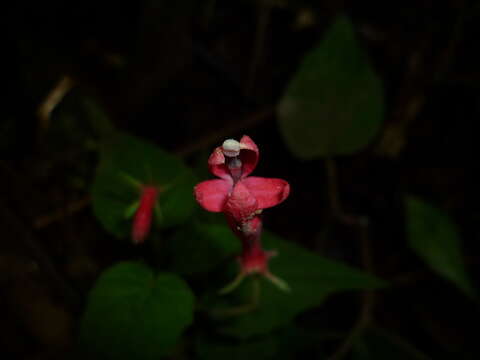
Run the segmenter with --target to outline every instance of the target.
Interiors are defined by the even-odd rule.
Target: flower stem
[[[238,287],[245,277],[245,273],[243,272],[239,272],[235,279],[230,283],[224,287],[220,290],[219,289],[219,294],[224,295],[229,293]]]
[[[241,305],[228,308],[212,310],[211,314],[212,316],[217,317],[228,317],[237,316],[249,313],[257,309],[260,303],[261,289],[260,278],[256,276],[252,278],[252,285],[250,299],[247,303]]]

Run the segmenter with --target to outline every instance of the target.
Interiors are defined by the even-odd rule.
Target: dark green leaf
[[[322,41],[305,56],[297,72],[293,77],[278,107],[278,114],[280,129],[290,149],[296,156],[305,159],[354,153],[369,144],[380,128],[383,117],[383,89],[380,81],[372,69],[367,55],[356,39],[353,27],[348,18],[340,16],[327,32]]]
[[[191,171],[176,157],[147,142],[141,140],[135,137],[123,134],[116,134],[105,143],[101,155],[101,159],[92,189],[94,213],[107,230],[118,237],[125,237],[130,231],[131,225],[125,214],[134,202],[139,201],[140,189],[131,184],[136,181],[140,184],[150,184],[159,186],[160,192],[158,199],[161,216],[160,226],[167,227],[180,224],[186,220],[193,210],[195,205],[192,193],[196,180]]]
[[[193,320],[194,296],[184,281],[175,275],[166,272],[155,276],[149,268],[141,264],[125,262],[114,266],[106,271],[99,279],[89,296],[86,310],[82,320],[81,329],[81,347],[87,352],[104,359],[133,359],[142,360],[157,359],[168,352],[177,341],[180,335]]]
[[[186,226],[178,232],[169,243],[170,250],[172,259],[171,270],[184,275],[190,275],[209,272],[227,259],[227,257],[239,253],[241,248],[240,241],[235,237],[230,229],[225,226],[218,226],[201,224],[197,224],[193,226]]]
[[[456,227],[447,214],[432,206],[418,198],[411,196],[407,196],[405,201],[406,207],[407,234],[409,244],[413,251],[429,265],[431,269],[440,275],[451,281],[467,294],[473,296],[475,291],[471,283],[465,268],[461,247],[461,241]]]

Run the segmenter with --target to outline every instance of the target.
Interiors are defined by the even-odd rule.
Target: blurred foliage
[[[193,320],[194,296],[186,283],[175,274],[167,273],[154,274],[147,266],[138,263],[124,262],[115,265],[104,272],[99,279],[89,295],[89,300],[81,323],[80,345],[82,350],[94,357],[108,359],[157,359],[171,350],[184,330]]]
[[[405,200],[408,240],[410,246],[417,254],[435,272],[452,282],[469,296],[476,296],[476,291],[473,287],[468,275],[465,267],[461,241],[456,227],[449,217],[443,212],[422,200],[410,195]]]
[[[278,116],[280,129],[288,147],[298,157],[305,159],[351,154],[363,148],[370,143],[379,130],[383,119],[383,90],[381,82],[371,67],[367,54],[356,39],[354,28],[347,17],[341,16],[336,19],[319,44],[306,54],[288,86],[283,97],[278,105]]]

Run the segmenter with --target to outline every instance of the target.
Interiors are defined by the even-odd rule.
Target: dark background
[[[338,194],[344,212],[369,216],[372,224],[370,251],[375,274],[393,283],[391,289],[376,294],[373,313],[374,321],[433,358],[478,359],[477,329],[479,318],[478,304],[432,272],[406,247],[402,197],[405,192],[416,194],[449,213],[460,229],[468,272],[475,281],[479,269],[478,186],[471,173],[475,164],[473,124],[479,114],[478,27],[480,4],[474,1],[255,1],[181,1],[122,2],[104,1],[54,1],[7,3],[2,5],[3,60],[2,81],[4,91],[0,132],[0,228],[0,352],[11,358],[39,359],[64,358],[74,342],[77,320],[82,311],[86,293],[102,269],[116,261],[142,252],[108,237],[90,213],[88,191],[97,161],[94,143],[89,145],[102,125],[81,112],[79,97],[93,97],[116,127],[149,140],[183,157],[206,178],[205,158],[225,138],[249,134],[261,148],[262,162],[255,174],[287,179],[293,188],[289,199],[266,217],[267,226],[288,239],[330,257],[362,267],[357,229],[332,215],[324,160],[299,161],[287,150],[277,127],[274,107],[306,51],[316,43],[339,12],[348,14],[384,85],[387,109],[383,130],[369,147],[356,155],[337,159]],[[308,325],[340,331],[349,330],[360,312],[362,300],[351,294],[333,296],[320,308],[299,319]],[[47,117],[39,114],[39,109],[55,88],[65,94]]]

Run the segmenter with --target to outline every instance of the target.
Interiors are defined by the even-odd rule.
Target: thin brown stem
[[[215,317],[223,317],[221,318],[239,316],[244,314],[249,313],[257,309],[260,303],[261,287],[260,279],[257,277],[253,277],[252,280],[251,296],[248,302],[244,304],[237,306],[221,309],[214,310],[210,313]]]
[[[370,273],[374,272],[373,258],[369,233],[369,225],[367,217],[353,215],[344,213],[339,197],[337,169],[335,161],[331,158],[327,158],[325,162],[327,178],[330,208],[334,218],[341,221],[344,224],[358,227],[361,250],[362,262],[364,269]],[[355,322],[348,335],[329,359],[330,360],[338,360],[343,358],[348,354],[358,338],[369,325],[372,321],[372,314],[375,302],[374,292],[365,290],[362,294],[360,312]]]
[[[350,351],[357,340],[362,334],[365,329],[372,323],[373,313],[375,302],[375,296],[373,291],[365,291],[362,293],[361,308],[359,314],[355,323],[349,333],[349,334],[329,359],[330,360],[339,360],[344,358]],[[373,261],[370,241],[368,231],[368,226],[366,223],[359,226],[361,244],[362,260],[363,266],[369,273],[373,273]]]
[[[329,157],[325,159],[325,162],[328,188],[328,193],[330,208],[334,215],[334,216],[338,216],[341,212],[341,207],[338,193],[337,176],[337,170],[335,160]]]
[[[335,160],[332,158],[326,158],[325,162],[327,181],[327,186],[329,202],[331,213],[333,218],[337,220],[346,225],[361,226],[365,226],[368,222],[365,217],[346,213],[344,212],[339,195],[338,182],[337,168]]]
[[[89,195],[68,204],[63,208],[57,210],[52,213],[45,215],[40,216],[36,218],[33,225],[35,229],[40,229],[48,226],[54,223],[62,220],[67,217],[84,209],[89,205],[91,200]]]
[[[73,80],[68,75],[64,75],[55,85],[42,102],[39,106],[37,110],[37,115],[39,119],[38,138],[49,128],[50,124],[50,118],[52,112],[62,100],[69,91],[73,88],[74,84]]]
[[[436,32],[431,23],[427,29],[409,56],[403,83],[399,86],[399,90],[393,112],[392,120],[388,123],[376,148],[376,152],[381,155],[393,158],[397,157],[403,150],[407,142],[407,134],[411,125],[415,121],[423,107],[431,90],[435,83],[443,79],[447,73],[454,58],[458,43],[464,30],[465,18],[471,8],[463,1],[454,21],[451,32],[445,46],[432,63],[427,54],[432,52],[433,37]],[[429,77],[425,78],[425,74],[433,74]]]

